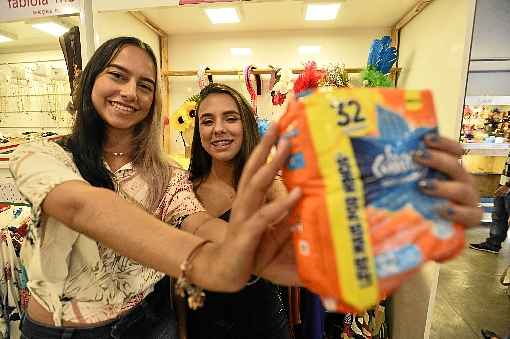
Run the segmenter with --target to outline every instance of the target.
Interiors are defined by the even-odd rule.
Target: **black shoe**
[[[478,244],[476,244],[472,243],[468,246],[472,249],[483,251],[491,253],[498,254],[500,250],[500,248],[495,245],[491,244],[487,242],[483,242]]]

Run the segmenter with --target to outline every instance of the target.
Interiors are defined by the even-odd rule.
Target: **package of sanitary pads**
[[[358,312],[368,309],[393,291],[426,261],[442,261],[453,257],[463,248],[464,238],[463,227],[440,218],[436,210],[445,201],[425,195],[418,187],[419,180],[436,177],[440,174],[413,161],[413,152],[424,147],[423,138],[427,133],[436,133],[437,125],[431,93],[427,91],[358,88],[354,89],[321,88],[292,101],[287,110],[278,123],[281,135],[291,142],[291,156],[282,176],[288,189],[298,186],[303,189],[303,197],[292,213],[291,221],[297,224],[294,240],[299,273],[307,288],[320,295],[328,310]]]

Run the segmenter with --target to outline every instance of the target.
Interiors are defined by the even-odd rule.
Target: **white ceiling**
[[[141,12],[151,21],[170,35],[178,35],[198,33],[217,32],[275,31],[282,30],[299,30],[329,28],[376,28],[391,27],[416,4],[419,0],[342,0],[342,7],[335,21],[319,22],[307,22],[303,19],[306,5],[303,1],[287,0],[278,1],[246,1],[229,4],[209,4],[145,9]],[[22,22],[0,23],[0,31],[17,34],[18,39],[14,41],[0,44],[0,54],[55,49],[59,48],[58,39],[50,35],[32,28],[29,23]],[[241,15],[241,22],[236,24],[212,25],[205,14],[204,7],[233,6],[239,8]],[[62,18],[68,25],[79,25],[79,16]]]
[[[0,44],[0,54],[7,53],[13,53],[29,51],[37,51],[55,49],[59,49],[60,46],[57,38],[49,34],[43,32],[32,27],[29,22],[19,21],[18,22],[4,23],[0,23],[0,32],[5,32],[15,34],[18,38],[12,41]],[[59,18],[60,22],[61,21],[69,27],[79,25],[79,16],[69,16],[71,17]]]
[[[241,13],[241,22],[236,24],[211,25],[203,9],[209,5],[154,8],[143,10],[142,13],[151,21],[169,34],[186,34],[212,32],[222,32],[294,30],[328,28],[374,28],[391,27],[401,18],[416,4],[418,0],[346,0],[342,2],[342,7],[335,21],[313,22],[308,22],[304,20],[306,4],[302,1],[286,1],[259,2],[255,1],[222,4],[223,8],[233,6],[239,8]]]

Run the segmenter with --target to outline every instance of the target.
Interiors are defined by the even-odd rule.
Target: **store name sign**
[[[16,21],[17,20],[54,16],[79,13],[80,9],[80,0],[0,0],[0,22]]]

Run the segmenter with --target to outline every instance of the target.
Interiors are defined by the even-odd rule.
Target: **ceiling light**
[[[8,32],[2,31],[0,31],[0,43],[2,43],[12,41],[17,39],[17,36],[14,34]]]
[[[252,54],[252,52],[251,48],[231,48],[230,50],[232,55],[239,56],[247,56]]]
[[[308,4],[306,12],[305,20],[310,21],[321,21],[334,20],[336,17],[341,6],[339,2],[334,4]]]
[[[234,8],[212,8],[208,9],[204,9],[212,24],[239,23],[240,19],[236,9]]]
[[[307,46],[300,46],[299,49],[299,53],[303,55],[319,54],[321,50],[321,46],[311,45]]]
[[[42,22],[40,23],[35,23],[31,26],[54,36],[59,37],[65,33],[70,29],[60,24],[53,22]]]

